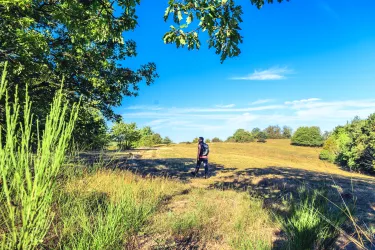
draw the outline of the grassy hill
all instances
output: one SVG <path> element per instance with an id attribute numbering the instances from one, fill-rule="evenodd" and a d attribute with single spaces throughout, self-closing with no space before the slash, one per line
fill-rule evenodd
<path id="1" fill-rule="evenodd" d="M 76 194 L 76 205 L 69 206 L 69 216 L 65 214 L 65 219 L 71 218 L 71 207 L 80 206 L 82 197 L 89 197 L 94 194 L 89 200 L 108 200 L 114 202 L 122 201 L 134 210 L 128 218 L 133 223 L 122 229 L 125 233 L 124 242 L 128 248 L 153 249 L 182 249 L 186 248 L 209 249 L 268 249 L 279 248 L 287 241 L 280 218 L 286 217 L 291 208 L 290 199 L 298 203 L 300 186 L 308 190 L 324 190 L 324 197 L 339 206 L 355 204 L 355 217 L 348 216 L 347 233 L 356 232 L 350 221 L 352 217 L 360 227 L 365 222 L 368 229 L 375 225 L 375 178 L 345 171 L 336 166 L 319 160 L 319 149 L 290 146 L 290 140 L 271 140 L 265 144 L 253 143 L 244 144 L 228 143 L 210 143 L 210 178 L 203 179 L 203 168 L 199 177 L 193 178 L 191 172 L 195 166 L 196 145 L 172 145 L 149 149 L 107 153 L 104 157 L 94 153 L 87 154 L 81 159 L 90 159 L 89 165 L 116 169 L 95 171 L 94 174 L 83 174 L 81 178 L 75 178 L 66 185 L 65 189 L 69 195 Z M 97 213 L 84 212 L 77 208 L 76 213 L 85 220 L 96 220 Z M 350 239 L 350 234 L 340 238 L 341 246 Z M 97 231 L 97 225 L 92 225 L 91 231 Z M 98 234 L 92 240 L 102 237 Z M 75 227 L 74 233 L 81 232 Z"/>

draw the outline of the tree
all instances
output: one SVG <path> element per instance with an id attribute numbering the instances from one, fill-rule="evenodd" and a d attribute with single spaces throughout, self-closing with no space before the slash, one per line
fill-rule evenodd
<path id="1" fill-rule="evenodd" d="M 104 119 L 101 113 L 97 109 L 87 108 L 80 108 L 79 115 L 77 119 L 75 128 L 73 131 L 73 138 L 77 139 L 73 142 L 83 149 L 88 150 L 95 150 L 102 149 L 107 146 L 110 141 L 110 137 L 107 133 L 108 129 Z"/>
<path id="2" fill-rule="evenodd" d="M 164 144 L 168 145 L 173 143 L 171 139 L 169 137 L 165 137 L 163 140 L 163 144 Z"/>
<path id="3" fill-rule="evenodd" d="M 264 132 L 262 131 L 258 133 L 257 142 L 265 143 L 267 138 L 267 134 Z"/>
<path id="4" fill-rule="evenodd" d="M 163 141 L 163 140 L 160 134 L 156 133 L 152 135 L 152 139 L 153 145 L 161 144 Z"/>
<path id="5" fill-rule="evenodd" d="M 236 142 L 233 136 L 231 136 L 227 138 L 226 142 Z"/>
<path id="6" fill-rule="evenodd" d="M 251 132 L 254 138 L 258 139 L 258 136 L 261 131 L 261 129 L 259 128 L 253 128 Z"/>
<path id="7" fill-rule="evenodd" d="M 233 134 L 233 138 L 235 142 L 239 142 L 243 143 L 246 142 L 250 142 L 254 141 L 254 139 L 250 132 L 247 131 L 243 129 L 239 129 Z"/>
<path id="8" fill-rule="evenodd" d="M 121 117 L 113 111 L 113 107 L 120 106 L 123 96 L 138 96 L 138 83 L 144 81 L 148 86 L 158 77 L 155 63 L 147 63 L 132 69 L 125 59 L 137 56 L 136 41 L 124 39 L 124 33 L 132 31 L 138 26 L 136 10 L 141 0 L 71 0 L 67 1 L 37 0 L 3 0 L 0 5 L 0 67 L 4 62 L 9 61 L 8 74 L 10 98 L 13 98 L 17 83 L 20 95 L 24 94 L 28 85 L 31 100 L 34 104 L 32 112 L 37 118 L 43 118 L 46 114 L 55 92 L 62 87 L 66 98 L 71 105 L 81 99 L 82 109 L 97 109 L 106 120 L 120 121 Z M 200 34 L 207 31 L 209 48 L 213 47 L 223 62 L 226 58 L 240 55 L 239 43 L 242 43 L 242 37 L 239 32 L 242 12 L 242 7 L 233 0 L 194 0 L 185 0 L 177 2 L 170 0 L 165 13 L 165 22 L 171 15 L 176 25 L 164 34 L 164 43 L 175 43 L 177 47 L 186 46 L 190 49 L 200 49 Z M 87 138 L 84 124 L 76 123 L 81 127 L 75 135 L 75 141 L 80 142 Z M 264 0 L 250 0 L 259 9 L 264 5 Z M 4 110 L 0 109 L 0 124 L 4 124 Z M 194 25 L 198 23 L 198 27 L 188 30 L 190 25 Z M 44 120 L 39 119 L 41 128 Z M 194 22 L 194 18 L 201 21 Z M 269 4 L 274 0 L 268 0 Z"/>
<path id="9" fill-rule="evenodd" d="M 167 21 L 171 15 L 176 26 L 170 26 L 170 31 L 165 34 L 163 38 L 165 43 L 175 43 L 177 47 L 186 47 L 190 50 L 200 48 L 201 44 L 199 36 L 201 32 L 207 31 L 208 35 L 208 42 L 209 48 L 214 48 L 216 53 L 220 55 L 221 63 L 228 57 L 233 57 L 238 56 L 241 52 L 238 45 L 243 42 L 243 38 L 239 32 L 241 29 L 239 25 L 242 21 L 242 6 L 234 0 L 224 0 L 220 1 L 214 0 L 197 0 L 195 1 L 187 0 L 176 2 L 170 0 L 163 19 Z M 264 4 L 265 0 L 251 0 L 251 3 L 255 5 L 259 10 Z M 197 27 L 189 28 L 193 24 L 198 23 Z M 267 3 L 273 3 L 273 0 L 268 0 Z M 193 22 L 196 18 L 200 22 Z M 277 0 L 277 2 L 282 2 L 282 0 Z"/>
<path id="10" fill-rule="evenodd" d="M 266 136 L 270 139 L 280 139 L 282 138 L 281 129 L 278 125 L 274 126 L 269 126 L 263 131 L 268 135 Z"/>
<path id="11" fill-rule="evenodd" d="M 289 126 L 284 126 L 282 130 L 282 137 L 286 139 L 290 139 L 292 136 L 292 128 L 288 127 Z"/>
<path id="12" fill-rule="evenodd" d="M 152 127 L 146 126 L 144 127 L 140 130 L 141 136 L 152 136 L 154 133 L 151 128 Z"/>
<path id="13" fill-rule="evenodd" d="M 206 143 L 211 143 L 211 140 L 210 139 L 206 139 L 205 142 Z"/>
<path id="14" fill-rule="evenodd" d="M 344 126 L 337 126 L 325 142 L 322 150 L 320 154 L 320 159 L 336 163 L 349 168 L 352 170 L 357 171 L 371 173 L 375 173 L 375 128 L 375 114 L 371 114 L 366 120 L 362 120 L 357 117 L 352 120 L 351 122 Z"/>
<path id="15" fill-rule="evenodd" d="M 112 128 L 112 136 L 113 138 L 117 143 L 120 150 L 129 149 L 130 149 L 135 146 L 137 142 L 141 137 L 140 131 L 137 128 L 136 124 L 132 123 L 128 124 L 122 121 L 115 123 Z"/>
<path id="16" fill-rule="evenodd" d="M 321 134 L 321 131 L 319 127 L 314 126 L 312 127 L 302 127 L 298 128 L 291 139 L 292 143 L 292 145 L 305 146 L 318 147 L 322 146 L 324 142 L 323 138 Z"/>
<path id="17" fill-rule="evenodd" d="M 193 139 L 192 143 L 198 143 L 199 139 L 198 137 L 197 137 Z"/>
<path id="18" fill-rule="evenodd" d="M 211 141 L 214 143 L 218 142 L 222 142 L 222 140 L 217 137 L 214 137 Z"/>
<path id="19" fill-rule="evenodd" d="M 331 133 L 332 132 L 326 131 L 323 133 L 323 139 L 326 140 L 330 137 Z"/>
<path id="20" fill-rule="evenodd" d="M 86 110 L 86 117 L 92 113 L 89 109 L 97 109 L 105 118 L 118 121 L 121 117 L 113 112 L 112 107 L 121 105 L 122 96 L 136 96 L 138 92 L 137 84 L 144 81 L 148 84 L 152 83 L 157 76 L 155 63 L 149 63 L 142 65 L 137 69 L 132 69 L 123 61 L 129 57 L 137 56 L 136 43 L 131 40 L 124 40 L 123 32 L 134 30 L 137 25 L 136 6 L 140 1 L 104 0 L 89 0 L 55 1 L 29 0 L 27 1 L 3 1 L 0 5 L 0 68 L 8 60 L 8 68 L 9 96 L 12 103 L 17 84 L 20 95 L 24 95 L 27 86 L 33 106 L 32 112 L 41 122 L 40 126 L 44 126 L 42 118 L 46 116 L 55 93 L 62 87 L 66 98 L 71 104 L 80 100 L 82 109 Z M 75 133 L 75 141 L 79 142 L 89 138 L 85 135 L 93 131 L 85 131 L 85 122 L 78 122 L 76 126 L 82 126 Z M 4 113 L 0 110 L 0 124 L 4 124 Z M 121 9 L 115 11 L 113 7 L 118 5 Z"/>

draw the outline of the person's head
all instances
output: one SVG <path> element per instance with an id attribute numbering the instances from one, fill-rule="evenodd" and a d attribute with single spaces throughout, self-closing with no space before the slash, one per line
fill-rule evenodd
<path id="1" fill-rule="evenodd" d="M 203 137 L 199 137 L 199 143 L 204 142 L 204 138 Z"/>

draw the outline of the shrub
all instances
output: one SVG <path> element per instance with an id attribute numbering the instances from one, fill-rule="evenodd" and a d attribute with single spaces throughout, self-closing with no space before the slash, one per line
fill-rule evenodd
<path id="1" fill-rule="evenodd" d="M 269 126 L 263 131 L 268 135 L 266 136 L 270 139 L 282 139 L 283 137 L 281 129 L 279 126 Z"/>
<path id="2" fill-rule="evenodd" d="M 267 138 L 267 136 L 265 132 L 259 132 L 257 138 L 258 139 L 257 142 L 265 143 Z"/>
<path id="3" fill-rule="evenodd" d="M 334 136 L 330 136 L 325 142 L 323 146 L 323 149 L 320 154 L 319 157 L 321 160 L 326 160 L 332 163 L 334 163 L 338 154 L 339 154 L 339 150 L 336 138 Z"/>
<path id="4" fill-rule="evenodd" d="M 292 141 L 292 145 L 305 146 L 315 147 L 319 147 L 323 145 L 324 141 L 319 127 L 301 127 L 296 130 L 291 140 Z"/>
<path id="5" fill-rule="evenodd" d="M 206 143 L 211 143 L 211 140 L 210 139 L 206 139 L 205 142 Z"/>
<path id="6" fill-rule="evenodd" d="M 226 142 L 236 142 L 233 136 L 231 136 L 227 138 Z"/>
<path id="7" fill-rule="evenodd" d="M 288 139 L 290 139 L 292 136 L 292 128 L 288 127 L 289 126 L 284 126 L 282 132 L 282 134 L 283 138 Z"/>
<path id="8" fill-rule="evenodd" d="M 222 140 L 217 137 L 215 137 L 211 140 L 213 143 L 218 142 L 222 142 Z"/>
<path id="9" fill-rule="evenodd" d="M 168 137 L 166 137 L 164 138 L 162 143 L 167 145 L 172 144 L 172 140 Z"/>
<path id="10" fill-rule="evenodd" d="M 357 171 L 371 173 L 375 172 L 375 119 L 375 114 L 371 114 L 367 120 L 360 120 L 359 118 L 355 118 L 352 122 L 344 126 L 336 127 L 327 140 L 324 145 L 321 159 L 335 162 L 352 170 Z"/>
<path id="11" fill-rule="evenodd" d="M 254 139 L 251 133 L 243 129 L 239 129 L 234 133 L 233 138 L 235 142 L 243 143 L 250 142 L 254 141 Z"/>

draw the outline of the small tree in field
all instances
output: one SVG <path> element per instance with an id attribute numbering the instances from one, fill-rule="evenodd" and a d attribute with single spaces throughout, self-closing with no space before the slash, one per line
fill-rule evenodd
<path id="1" fill-rule="evenodd" d="M 168 137 L 166 137 L 164 138 L 162 143 L 168 145 L 172 144 L 172 140 Z"/>
<path id="2" fill-rule="evenodd" d="M 259 128 L 254 128 L 253 130 L 252 128 L 251 134 L 252 134 L 254 138 L 258 138 L 258 136 L 261 131 L 261 129 Z"/>
<path id="3" fill-rule="evenodd" d="M 267 135 L 265 132 L 261 131 L 260 133 L 259 131 L 257 138 L 257 142 L 264 143 L 266 143 Z"/>
<path id="4" fill-rule="evenodd" d="M 268 135 L 266 136 L 270 139 L 279 139 L 283 138 L 283 136 L 281 132 L 281 128 L 277 125 L 275 126 L 269 126 L 263 131 Z"/>
<path id="5" fill-rule="evenodd" d="M 198 137 L 196 138 L 194 138 L 192 142 L 193 143 L 198 143 L 199 139 Z"/>
<path id="6" fill-rule="evenodd" d="M 238 142 L 243 143 L 250 142 L 254 141 L 254 139 L 251 133 L 243 129 L 239 129 L 234 133 L 233 137 L 235 142 Z"/>
<path id="7" fill-rule="evenodd" d="M 222 140 L 217 137 L 214 137 L 212 140 L 213 143 L 218 142 L 222 142 Z"/>
<path id="8" fill-rule="evenodd" d="M 141 138 L 141 134 L 139 130 L 137 128 L 136 123 L 132 123 L 128 124 L 121 121 L 119 122 L 115 123 L 112 129 L 112 135 L 115 141 L 117 142 L 119 149 L 123 150 L 132 148 L 135 144 Z"/>
<path id="9" fill-rule="evenodd" d="M 288 139 L 290 139 L 292 136 L 292 128 L 288 127 L 289 126 L 284 126 L 282 132 L 282 134 L 283 138 Z"/>
<path id="10" fill-rule="evenodd" d="M 301 127 L 297 129 L 293 136 L 291 140 L 292 141 L 292 145 L 305 146 L 315 147 L 319 147 L 323 145 L 324 141 L 323 137 L 322 137 L 320 128 L 315 126 L 313 127 Z"/>
<path id="11" fill-rule="evenodd" d="M 210 139 L 206 139 L 205 142 L 206 143 L 211 143 L 211 140 Z"/>

